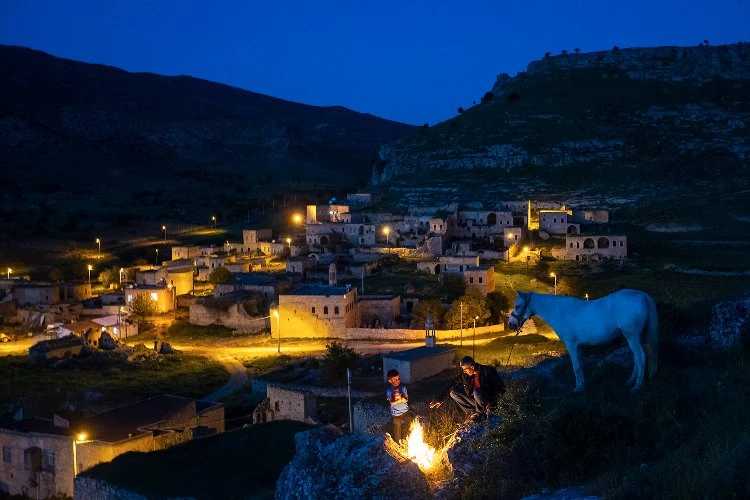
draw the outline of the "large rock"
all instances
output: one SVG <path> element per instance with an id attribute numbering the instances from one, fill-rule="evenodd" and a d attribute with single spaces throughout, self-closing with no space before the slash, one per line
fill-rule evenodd
<path id="1" fill-rule="evenodd" d="M 719 303 L 714 306 L 712 312 L 712 318 L 710 330 L 710 338 L 713 345 L 722 348 L 730 348 L 744 343 L 746 346 L 750 339 L 750 298 L 739 301 Z"/>
<path id="2" fill-rule="evenodd" d="M 345 435 L 331 426 L 300 433 L 295 436 L 296 453 L 294 458 L 281 473 L 276 485 L 275 498 L 280 499 L 393 499 L 414 499 L 429 498 L 429 489 L 426 479 L 415 463 L 388 453 L 385 436 L 363 434 Z"/>

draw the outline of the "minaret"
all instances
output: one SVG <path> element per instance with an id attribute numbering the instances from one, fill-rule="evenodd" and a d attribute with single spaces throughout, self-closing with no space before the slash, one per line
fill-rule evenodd
<path id="1" fill-rule="evenodd" d="M 338 285 L 337 284 L 337 277 L 336 264 L 332 262 L 329 266 L 329 285 L 334 286 Z"/>

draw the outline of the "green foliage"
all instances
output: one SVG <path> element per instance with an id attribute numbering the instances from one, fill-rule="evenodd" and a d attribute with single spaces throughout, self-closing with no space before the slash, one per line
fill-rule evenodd
<path id="1" fill-rule="evenodd" d="M 345 382 L 347 369 L 355 370 L 360 356 L 356 351 L 341 344 L 334 340 L 331 344 L 326 344 L 327 353 L 321 358 L 320 365 L 321 380 L 328 385 L 333 385 Z"/>
<path id="2" fill-rule="evenodd" d="M 141 293 L 136 295 L 130 303 L 131 313 L 136 319 L 140 321 L 147 317 L 157 314 L 157 307 L 156 302 L 147 294 Z"/>
<path id="3" fill-rule="evenodd" d="M 424 328 L 428 314 L 432 316 L 434 325 L 436 329 L 441 328 L 443 317 L 443 308 L 441 302 L 437 299 L 422 299 L 414 307 L 412 313 L 412 328 Z"/>
<path id="4" fill-rule="evenodd" d="M 109 288 L 113 284 L 118 284 L 120 279 L 120 268 L 116 266 L 113 266 L 107 269 L 106 269 L 99 274 L 98 281 L 102 283 L 105 288 Z"/>
<path id="5" fill-rule="evenodd" d="M 208 277 L 208 281 L 213 284 L 223 284 L 231 282 L 233 278 L 231 273 L 226 267 L 222 266 L 218 267 L 211 272 Z"/>
<path id="6" fill-rule="evenodd" d="M 482 326 L 489 319 L 491 314 L 484 296 L 475 289 L 470 289 L 468 293 L 453 301 L 451 308 L 446 314 L 444 320 L 446 328 L 451 329 L 456 329 L 460 328 L 461 322 L 461 312 L 463 309 L 463 327 L 467 328 L 474 325 L 474 320 L 476 317 L 476 324 Z"/>
<path id="7" fill-rule="evenodd" d="M 488 308 L 490 312 L 490 320 L 494 323 L 501 324 L 505 319 L 505 314 L 511 309 L 512 305 L 511 299 L 503 293 L 498 291 L 494 291 L 487 294 L 486 300 Z"/>
<path id="8" fill-rule="evenodd" d="M 466 288 L 463 279 L 462 275 L 455 273 L 440 274 L 446 299 L 452 301 L 463 294 L 464 294 Z"/>

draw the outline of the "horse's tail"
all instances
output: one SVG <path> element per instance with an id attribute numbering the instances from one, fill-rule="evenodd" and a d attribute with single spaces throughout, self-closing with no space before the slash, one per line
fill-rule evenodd
<path id="1" fill-rule="evenodd" d="M 647 296 L 648 310 L 649 308 L 648 319 L 646 327 L 646 343 L 647 355 L 648 373 L 649 379 L 654 378 L 658 365 L 658 348 L 659 326 L 658 314 L 655 302 L 650 296 Z"/>

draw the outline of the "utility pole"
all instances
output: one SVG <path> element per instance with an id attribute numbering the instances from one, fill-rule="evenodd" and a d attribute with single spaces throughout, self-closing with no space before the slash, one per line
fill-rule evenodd
<path id="1" fill-rule="evenodd" d="M 460 346 L 462 346 L 463 328 L 463 304 L 464 303 L 460 302 Z"/>

